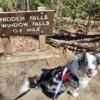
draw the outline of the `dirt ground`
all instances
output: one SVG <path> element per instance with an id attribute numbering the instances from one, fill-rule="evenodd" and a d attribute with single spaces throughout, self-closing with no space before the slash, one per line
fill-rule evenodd
<path id="1" fill-rule="evenodd" d="M 41 73 L 41 69 L 44 68 L 50 68 L 55 67 L 61 65 L 63 65 L 67 63 L 69 57 L 68 56 L 64 54 L 65 55 L 61 55 L 61 57 L 56 59 L 53 58 L 51 59 L 37 60 L 25 62 L 12 63 L 4 64 L 0 64 L 0 100 L 14 100 L 15 97 L 19 95 L 19 90 L 20 86 L 22 83 L 24 78 L 29 76 L 38 75 Z M 97 76 L 92 80 L 87 88 L 81 91 L 80 92 L 80 96 L 77 98 L 75 98 L 69 95 L 64 93 L 60 96 L 59 95 L 58 100 L 86 100 L 84 99 L 89 100 L 99 100 L 100 96 L 100 71 Z M 25 99 L 21 98 L 21 100 L 50 100 L 50 98 L 49 98 L 42 93 L 43 92 L 37 89 L 35 89 L 31 90 L 26 96 L 25 94 Z"/>
<path id="2" fill-rule="evenodd" d="M 41 60 L 37 60 L 25 62 L 10 63 L 4 64 L 0 64 L 0 100 L 14 100 L 15 97 L 19 95 L 19 90 L 20 86 L 22 83 L 24 78 L 30 76 L 37 75 L 41 73 L 41 69 L 44 68 L 50 68 L 55 67 L 61 65 L 63 65 L 66 61 L 66 59 L 64 59 L 61 57 L 62 58 L 55 59 L 51 59 L 45 60 L 47 59 Z"/>

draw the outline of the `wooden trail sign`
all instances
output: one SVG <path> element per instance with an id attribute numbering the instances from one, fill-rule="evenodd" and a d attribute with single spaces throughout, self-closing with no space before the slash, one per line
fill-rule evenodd
<path id="1" fill-rule="evenodd" d="M 10 36 L 14 36 L 21 35 L 19 36 L 28 35 L 36 35 L 51 34 L 53 29 L 53 23 L 54 11 L 52 10 L 44 10 L 42 11 L 28 11 L 12 12 L 1 12 L 0 15 L 0 36 L 5 36 L 3 37 Z"/>

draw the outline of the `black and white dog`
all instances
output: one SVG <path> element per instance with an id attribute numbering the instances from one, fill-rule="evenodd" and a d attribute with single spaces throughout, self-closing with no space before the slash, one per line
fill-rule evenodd
<path id="1" fill-rule="evenodd" d="M 60 89 L 58 93 L 59 94 L 67 90 L 68 85 L 70 85 L 72 88 L 72 90 L 70 91 L 73 96 L 77 97 L 79 94 L 76 92 L 81 88 L 85 88 L 88 84 L 89 82 L 97 73 L 98 68 L 97 65 L 100 64 L 100 58 L 96 56 L 99 56 L 97 55 L 95 56 L 89 53 L 83 53 L 76 55 L 68 64 L 63 67 L 60 67 L 60 66 L 56 68 L 50 69 L 43 69 L 43 71 L 41 75 L 39 76 L 30 77 L 24 81 L 23 85 L 21 87 L 20 92 L 23 93 L 24 93 L 32 88 L 38 87 L 42 88 L 43 92 L 49 93 L 52 97 L 54 96 L 57 89 L 58 85 L 61 81 L 62 79 L 62 83 Z M 63 76 L 62 75 L 64 71 L 65 71 L 65 72 Z M 67 69 L 66 72 L 65 69 L 66 69 Z"/>
<path id="2" fill-rule="evenodd" d="M 98 67 L 99 63 L 100 65 L 100 53 L 97 54 L 99 55 L 93 55 L 89 53 L 82 53 L 77 55 L 76 55 L 74 59 L 70 62 L 69 63 L 68 65 L 67 63 L 67 68 L 72 72 L 73 72 L 75 76 L 79 79 L 79 87 L 76 88 L 72 90 L 72 95 L 76 97 L 80 94 L 77 93 L 77 89 L 78 90 L 81 88 L 85 88 L 88 84 L 91 79 L 96 75 L 99 68 Z"/>

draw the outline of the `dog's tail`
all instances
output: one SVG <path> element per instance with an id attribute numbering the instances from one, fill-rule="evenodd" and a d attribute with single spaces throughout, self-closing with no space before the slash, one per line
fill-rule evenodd
<path id="1" fill-rule="evenodd" d="M 38 84 L 38 77 L 36 76 L 32 77 L 30 77 L 24 80 L 24 81 L 20 89 L 20 93 L 22 93 L 28 91 L 30 89 L 35 88 Z"/>
<path id="2" fill-rule="evenodd" d="M 28 79 L 25 79 L 21 87 L 20 88 L 20 95 L 15 98 L 14 100 L 17 100 L 23 96 L 30 91 L 30 83 Z"/>
<path id="3" fill-rule="evenodd" d="M 30 90 L 30 83 L 29 79 L 25 79 L 21 87 L 20 88 L 20 92 L 21 94 L 29 90 Z"/>
<path id="4" fill-rule="evenodd" d="M 34 77 L 30 77 L 25 79 L 21 87 L 20 88 L 20 95 L 14 100 L 17 100 L 21 97 L 23 96 L 31 90 L 29 89 L 35 88 L 37 85 L 37 80 L 35 75 Z"/>

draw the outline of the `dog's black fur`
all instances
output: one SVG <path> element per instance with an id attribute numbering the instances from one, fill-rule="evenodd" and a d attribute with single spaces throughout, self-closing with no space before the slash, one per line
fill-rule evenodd
<path id="1" fill-rule="evenodd" d="M 52 98 L 54 96 L 56 89 L 56 88 L 58 84 L 60 80 L 61 82 L 61 78 L 64 67 L 58 66 L 57 68 L 49 69 L 42 69 L 42 73 L 38 78 L 37 76 L 33 77 L 29 77 L 30 88 L 35 88 L 36 86 L 41 88 L 42 90 L 48 97 Z M 67 83 L 65 82 L 72 81 L 73 82 L 74 80 L 75 84 L 74 83 L 75 87 L 73 88 L 75 88 L 79 85 L 78 80 L 78 79 L 75 75 L 71 73 L 69 79 L 70 80 L 64 80 L 63 83 Z M 65 87 L 64 84 L 62 84 L 62 88 L 60 92 L 59 91 L 58 95 L 65 91 Z M 52 87 L 52 86 L 56 87 L 53 89 L 48 87 Z M 54 79 L 57 81 L 56 83 L 54 80 Z M 67 72 L 69 72 L 68 70 Z"/>

